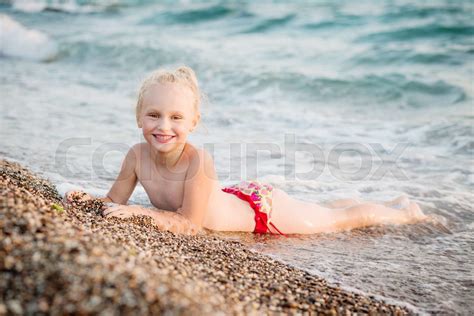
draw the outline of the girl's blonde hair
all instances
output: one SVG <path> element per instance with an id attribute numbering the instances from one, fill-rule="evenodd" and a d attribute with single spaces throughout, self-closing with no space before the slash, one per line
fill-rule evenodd
<path id="1" fill-rule="evenodd" d="M 136 117 L 137 123 L 140 127 L 140 114 L 142 109 L 144 96 L 150 87 L 158 83 L 180 83 L 192 90 L 194 97 L 194 106 L 199 122 L 200 116 L 200 106 L 204 96 L 200 91 L 197 79 L 195 73 L 190 67 L 184 66 L 180 66 L 174 71 L 163 69 L 154 70 L 142 83 L 139 90 L 136 106 Z"/>

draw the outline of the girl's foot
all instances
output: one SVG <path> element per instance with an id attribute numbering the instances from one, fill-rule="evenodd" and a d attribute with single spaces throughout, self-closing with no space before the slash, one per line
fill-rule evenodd
<path id="1" fill-rule="evenodd" d="M 409 202 L 407 207 L 399 211 L 403 214 L 399 219 L 398 223 L 401 224 L 410 224 L 418 222 L 428 218 L 423 212 L 420 208 L 417 203 L 413 202 Z"/>
<path id="2" fill-rule="evenodd" d="M 428 218 L 423 212 L 419 206 L 416 202 L 410 202 L 408 207 L 403 210 L 406 212 L 406 218 L 409 223 L 412 223 L 424 220 Z"/>
<path id="3" fill-rule="evenodd" d="M 400 210 L 408 208 L 411 202 L 410 201 L 407 196 L 403 195 L 391 201 L 385 202 L 384 205 L 391 208 Z"/>

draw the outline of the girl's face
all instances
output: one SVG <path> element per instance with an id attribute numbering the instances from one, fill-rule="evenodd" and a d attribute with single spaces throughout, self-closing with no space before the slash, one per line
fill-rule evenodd
<path id="1" fill-rule="evenodd" d="M 181 144 L 185 144 L 189 132 L 193 129 L 197 122 L 197 117 L 193 102 L 194 98 L 192 91 L 185 86 L 178 83 L 159 83 L 152 86 L 146 93 L 143 99 L 143 103 L 140 115 L 140 120 L 142 131 L 145 138 L 148 143 L 159 152 L 164 153 L 171 152 Z"/>

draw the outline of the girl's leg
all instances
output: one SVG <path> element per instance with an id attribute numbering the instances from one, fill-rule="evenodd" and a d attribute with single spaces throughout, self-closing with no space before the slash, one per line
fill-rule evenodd
<path id="1" fill-rule="evenodd" d="M 343 208 L 352 206 L 360 204 L 361 202 L 360 200 L 356 199 L 348 198 L 350 199 L 341 199 L 328 202 L 324 205 L 325 207 L 333 209 L 338 208 Z"/>
<path id="2" fill-rule="evenodd" d="M 341 209 L 332 209 L 308 202 L 296 199 L 290 196 L 282 190 L 275 188 L 273 192 L 271 221 L 281 231 L 286 234 L 308 234 L 334 231 L 335 223 L 344 221 L 346 216 Z"/>
<path id="3" fill-rule="evenodd" d="M 390 223 L 399 224 L 412 222 L 426 218 L 416 203 L 412 202 L 405 208 L 400 210 L 391 208 L 383 205 L 372 203 L 363 203 L 345 208 L 331 209 L 312 203 L 295 199 L 290 196 L 280 189 L 274 189 L 273 194 L 273 202 L 272 221 L 276 227 L 284 233 L 291 234 L 307 234 L 323 232 L 329 232 L 386 223 Z"/>
<path id="4" fill-rule="evenodd" d="M 353 206 L 360 204 L 365 203 L 365 202 L 358 199 L 348 198 L 350 199 L 344 199 L 336 200 L 329 202 L 327 202 L 324 206 L 332 209 L 339 208 L 345 208 Z M 400 209 L 407 208 L 410 202 L 407 196 L 401 196 L 391 201 L 383 202 L 382 204 L 388 207 Z M 374 202 L 368 202 L 371 203 L 378 204 L 380 203 Z"/>

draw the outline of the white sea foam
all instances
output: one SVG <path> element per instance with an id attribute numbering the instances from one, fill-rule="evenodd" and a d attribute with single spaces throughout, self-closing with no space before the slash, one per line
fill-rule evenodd
<path id="1" fill-rule="evenodd" d="M 55 58 L 58 53 L 58 48 L 56 43 L 45 34 L 37 30 L 27 28 L 7 15 L 0 15 L 0 55 L 15 57 L 38 61 L 49 61 Z"/>
<path id="2" fill-rule="evenodd" d="M 32 13 L 47 10 L 61 11 L 71 13 L 84 13 L 99 12 L 104 10 L 110 7 L 118 5 L 120 1 L 112 0 L 108 0 L 99 1 L 96 3 L 90 1 L 86 4 L 77 3 L 75 0 L 52 0 L 44 1 L 38 0 L 34 1 L 28 0 L 13 0 L 12 5 L 15 10 Z"/>
<path id="3" fill-rule="evenodd" d="M 20 0 L 18 1 L 13 1 L 12 5 L 15 10 L 32 13 L 35 12 L 40 12 L 47 8 L 47 4 L 46 2 L 36 1 Z"/>

